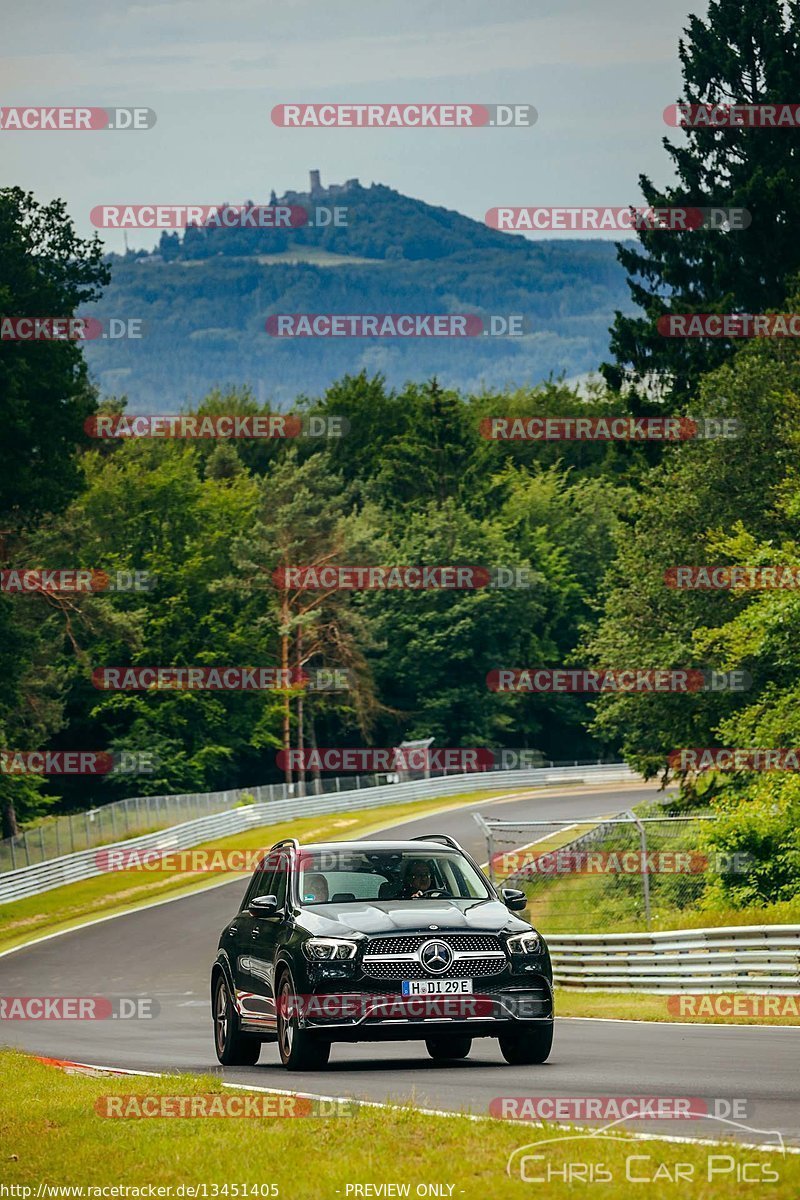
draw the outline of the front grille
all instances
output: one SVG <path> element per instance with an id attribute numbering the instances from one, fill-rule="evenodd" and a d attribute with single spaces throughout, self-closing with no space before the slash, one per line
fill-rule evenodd
<path id="1" fill-rule="evenodd" d="M 413 960 L 398 961 L 382 960 L 364 964 L 364 974 L 373 979 L 410 979 L 435 978 L 436 976 L 426 970 L 419 961 Z M 479 958 L 463 960 L 455 960 L 441 976 L 449 979 L 475 978 L 499 974 L 505 970 L 507 963 L 505 957 Z"/>
<path id="2" fill-rule="evenodd" d="M 503 948 L 499 938 L 492 934 L 473 934 L 461 933 L 449 934 L 432 931 L 425 934 L 399 935 L 371 938 L 366 946 L 365 953 L 375 955 L 415 952 L 426 942 L 434 938 L 447 943 L 453 950 L 464 951 L 496 951 Z"/>

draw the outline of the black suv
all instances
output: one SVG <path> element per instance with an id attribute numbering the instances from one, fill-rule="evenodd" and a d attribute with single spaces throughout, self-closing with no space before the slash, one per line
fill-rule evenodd
<path id="1" fill-rule="evenodd" d="M 511 1064 L 543 1063 L 549 1056 L 553 1033 L 552 971 L 546 943 L 529 923 L 512 914 L 526 907 L 525 893 L 510 888 L 496 890 L 470 856 L 447 834 L 405 841 L 338 842 L 300 846 L 294 838 L 277 843 L 266 855 L 253 875 L 236 918 L 223 930 L 211 978 L 216 1054 L 222 1064 L 255 1064 L 264 1041 L 277 1041 L 283 1064 L 290 1070 L 318 1068 L 327 1064 L 332 1041 L 423 1039 L 433 1059 L 465 1059 L 474 1037 L 498 1037 L 504 1059 Z"/>

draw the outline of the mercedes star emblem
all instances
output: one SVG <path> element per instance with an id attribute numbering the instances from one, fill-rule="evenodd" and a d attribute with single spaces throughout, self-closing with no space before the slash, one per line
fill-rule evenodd
<path id="1" fill-rule="evenodd" d="M 453 960 L 453 953 L 449 945 L 442 941 L 433 939 L 422 945 L 419 952 L 422 964 L 429 972 L 440 973 L 446 970 L 451 964 Z"/>

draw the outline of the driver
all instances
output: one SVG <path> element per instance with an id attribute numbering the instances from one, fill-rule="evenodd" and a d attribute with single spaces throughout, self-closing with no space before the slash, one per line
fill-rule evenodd
<path id="1" fill-rule="evenodd" d="M 328 902 L 329 896 L 329 891 L 327 881 L 324 875 L 320 873 L 309 873 L 304 876 L 302 887 L 304 902 L 309 903 L 323 904 Z"/>
<path id="2" fill-rule="evenodd" d="M 423 860 L 412 860 L 407 867 L 402 893 L 402 898 L 406 899 L 419 898 L 428 890 L 433 887 L 433 882 L 431 870 L 429 864 Z"/>

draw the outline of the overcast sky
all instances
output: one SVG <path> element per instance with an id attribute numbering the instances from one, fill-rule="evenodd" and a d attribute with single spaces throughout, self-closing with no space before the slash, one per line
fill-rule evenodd
<path id="1" fill-rule="evenodd" d="M 89 211 L 98 203 L 206 203 L 268 200 L 270 190 L 306 189 L 309 168 L 320 168 L 324 184 L 358 176 L 362 183 L 381 182 L 415 197 L 482 219 L 487 209 L 500 205 L 624 205 L 642 200 L 636 179 L 641 171 L 664 183 L 671 177 L 661 139 L 667 132 L 661 112 L 681 95 L 677 45 L 689 12 L 706 13 L 706 0 L 554 0 L 508 0 L 499 6 L 473 0 L 180 0 L 135 3 L 124 0 L 82 0 L 78 7 L 57 0 L 15 5 L 6 0 L 2 20 L 3 105 L 140 105 L 156 110 L 158 124 L 148 132 L 0 132 L 1 179 L 34 191 L 40 200 L 63 196 L 81 234 L 90 234 Z M 277 103 L 355 101 L 530 103 L 538 109 L 539 121 L 532 129 L 418 130 L 283 129 L 271 125 L 270 110 Z M 129 233 L 130 246 L 151 246 L 158 234 Z M 105 233 L 108 249 L 123 250 L 121 232 Z"/>

